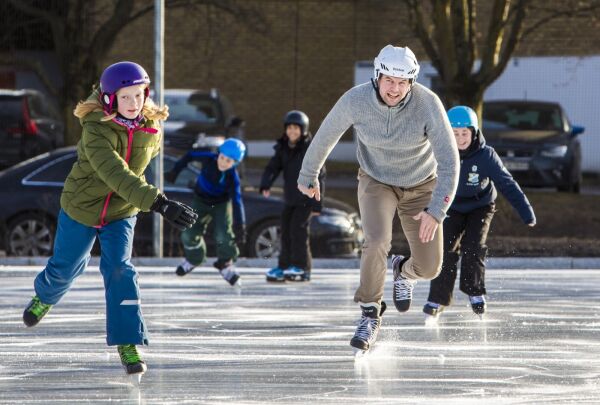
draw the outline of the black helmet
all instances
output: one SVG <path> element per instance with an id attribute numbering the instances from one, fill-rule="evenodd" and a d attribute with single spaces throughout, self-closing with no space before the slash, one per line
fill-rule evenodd
<path id="1" fill-rule="evenodd" d="M 308 134 L 309 126 L 309 119 L 307 115 L 303 112 L 298 110 L 292 110 L 287 113 L 284 119 L 284 128 L 291 124 L 295 124 L 301 127 L 302 136 L 306 136 Z"/>

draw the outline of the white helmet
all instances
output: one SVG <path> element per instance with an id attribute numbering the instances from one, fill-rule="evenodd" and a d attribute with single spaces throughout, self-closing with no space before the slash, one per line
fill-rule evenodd
<path id="1" fill-rule="evenodd" d="M 420 67 L 414 54 L 408 47 L 395 47 L 391 45 L 387 45 L 381 50 L 379 54 L 374 60 L 374 78 L 377 82 L 380 74 L 384 74 L 389 76 L 407 79 L 414 81 L 416 80 L 420 69 Z"/>

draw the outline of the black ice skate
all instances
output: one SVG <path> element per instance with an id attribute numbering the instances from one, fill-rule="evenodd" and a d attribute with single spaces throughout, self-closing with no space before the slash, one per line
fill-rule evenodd
<path id="1" fill-rule="evenodd" d="M 232 260 L 222 261 L 220 259 L 213 263 L 213 266 L 217 268 L 222 276 L 231 286 L 235 286 L 240 287 L 241 285 L 240 275 L 236 271 Z"/>
<path id="2" fill-rule="evenodd" d="M 487 306 L 485 299 L 483 295 L 479 296 L 469 296 L 469 300 L 474 314 L 478 315 L 482 320 Z"/>
<path id="3" fill-rule="evenodd" d="M 195 267 L 195 266 L 184 259 L 184 261 L 180 264 L 178 266 L 176 270 L 176 274 L 179 276 L 183 276 L 191 272 Z"/>
<path id="4" fill-rule="evenodd" d="M 141 358 L 138 353 L 135 345 L 131 344 L 129 345 L 118 345 L 118 351 L 120 358 L 121 362 L 125 369 L 127 374 L 131 376 L 133 381 L 139 383 L 143 374 L 147 371 L 147 367 L 145 363 Z"/>
<path id="5" fill-rule="evenodd" d="M 382 300 L 378 313 L 378 309 L 376 305 L 365 306 L 361 305 L 362 314 L 355 333 L 349 344 L 354 348 L 355 355 L 360 355 L 365 353 L 372 347 L 376 340 L 382 321 L 382 316 L 386 309 L 386 304 Z"/>
<path id="6" fill-rule="evenodd" d="M 393 293 L 393 299 L 396 309 L 400 312 L 405 312 L 409 310 L 412 298 L 412 292 L 416 281 L 412 281 L 401 275 L 402 265 L 410 258 L 399 255 L 394 255 L 392 258 L 392 264 L 394 280 Z"/>
<path id="7" fill-rule="evenodd" d="M 37 295 L 32 298 L 32 299 L 24 311 L 23 316 L 23 322 L 27 327 L 31 327 L 37 325 L 44 316 L 48 313 L 52 306 L 51 304 L 43 304 Z"/>
<path id="8" fill-rule="evenodd" d="M 427 325 L 436 323 L 441 313 L 443 312 L 444 308 L 442 305 L 428 301 L 423 307 L 423 311 L 426 315 L 425 322 Z"/>

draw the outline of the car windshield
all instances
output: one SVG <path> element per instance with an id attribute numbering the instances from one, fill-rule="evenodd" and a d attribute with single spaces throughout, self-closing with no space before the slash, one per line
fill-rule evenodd
<path id="1" fill-rule="evenodd" d="M 216 123 L 219 118 L 219 106 L 216 100 L 200 94 L 192 94 L 191 96 L 187 95 L 165 95 L 165 102 L 169 107 L 169 121 L 200 122 L 211 124 Z"/>
<path id="2" fill-rule="evenodd" d="M 13 96 L 4 97 L 0 96 L 0 128 L 7 127 L 16 126 L 20 125 L 23 114 L 23 99 L 19 97 L 11 97 Z"/>
<path id="3" fill-rule="evenodd" d="M 518 104 L 496 103 L 484 104 L 483 115 L 484 129 L 502 129 L 525 130 L 563 130 L 564 126 L 560 109 L 552 105 Z"/>

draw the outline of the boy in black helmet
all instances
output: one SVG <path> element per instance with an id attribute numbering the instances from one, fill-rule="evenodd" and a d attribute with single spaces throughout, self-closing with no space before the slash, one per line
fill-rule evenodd
<path id="1" fill-rule="evenodd" d="M 322 208 L 321 202 L 307 197 L 298 190 L 296 184 L 305 153 L 311 141 L 312 137 L 309 131 L 309 118 L 303 111 L 294 110 L 287 113 L 284 119 L 284 133 L 274 146 L 275 154 L 266 166 L 261 180 L 260 191 L 264 197 L 270 197 L 270 189 L 279 174 L 283 171 L 285 205 L 281 218 L 281 249 L 278 261 L 278 266 L 269 270 L 266 274 L 267 281 L 309 281 L 311 270 L 311 254 L 309 242 L 309 223 L 311 217 L 320 213 Z M 319 178 L 322 194 L 324 186 L 323 180 L 325 169 L 320 170 Z"/>

